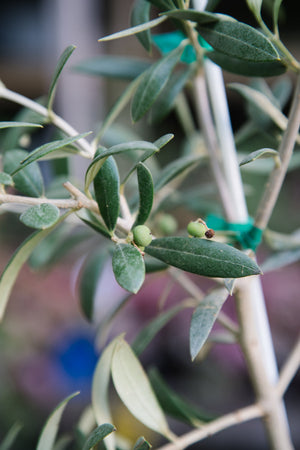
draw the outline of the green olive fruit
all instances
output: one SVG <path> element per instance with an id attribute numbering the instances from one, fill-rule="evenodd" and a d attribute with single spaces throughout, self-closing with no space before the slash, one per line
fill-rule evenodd
<path id="1" fill-rule="evenodd" d="M 160 232 L 164 235 L 169 235 L 175 233 L 178 227 L 176 219 L 171 215 L 169 214 L 163 214 L 159 219 L 157 224 Z"/>
<path id="2" fill-rule="evenodd" d="M 204 224 L 200 223 L 202 222 L 193 221 L 189 223 L 187 227 L 187 230 L 190 236 L 197 237 L 201 238 L 205 236 L 205 233 L 207 229 Z"/>
<path id="3" fill-rule="evenodd" d="M 143 225 L 139 225 L 135 227 L 134 227 L 132 231 L 133 233 L 133 239 L 135 244 L 140 247 L 145 247 L 149 245 L 151 243 L 152 239 L 152 235 L 150 230 L 147 226 Z"/>

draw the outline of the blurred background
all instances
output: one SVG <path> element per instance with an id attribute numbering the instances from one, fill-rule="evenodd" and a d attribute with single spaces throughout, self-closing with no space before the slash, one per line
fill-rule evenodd
<path id="1" fill-rule="evenodd" d="M 61 259 L 58 255 L 40 271 L 35 270 L 35 263 L 25 266 L 19 276 L 11 298 L 6 317 L 0 329 L 0 441 L 15 422 L 22 424 L 21 439 L 17 440 L 14 449 L 34 449 L 43 424 L 51 410 L 66 396 L 79 389 L 82 394 L 70 403 L 61 428 L 67 433 L 73 430 L 82 410 L 90 402 L 90 385 L 93 371 L 101 350 L 94 345 L 96 329 L 83 318 L 78 301 L 77 277 L 88 249 L 103 243 L 100 237 L 91 236 Z M 70 0 L 12 0 L 0 2 L 0 79 L 10 89 L 34 99 L 47 93 L 52 74 L 59 56 L 68 45 L 75 44 L 76 48 L 60 79 L 55 105 L 55 110 L 76 128 L 79 133 L 95 129 L 125 87 L 125 82 L 84 75 L 74 70 L 74 66 L 80 62 L 104 54 L 130 55 L 149 59 L 135 37 L 100 44 L 96 41 L 102 36 L 128 27 L 132 1 Z M 142 359 L 147 368 L 155 364 L 173 388 L 209 414 L 218 415 L 249 403 L 253 398 L 243 358 L 236 346 L 214 345 L 206 359 L 192 364 L 189 357 L 188 332 L 190 316 L 189 312 L 178 315 L 154 341 L 145 352 Z M 295 263 L 282 270 L 268 273 L 262 278 L 279 364 L 283 363 L 299 331 L 299 264 Z M 125 308 L 120 319 L 114 322 L 111 332 L 114 335 L 125 330 L 129 341 L 150 318 L 155 316 L 162 293 L 168 291 L 168 302 L 177 303 L 185 295 L 165 274 L 149 275 L 144 288 Z M 206 449 L 267 449 L 263 428 L 258 420 L 226 431 L 192 448 Z M 271 222 L 272 230 L 288 233 L 299 227 L 299 168 L 289 173 Z M 119 120 L 121 132 L 107 138 L 113 142 L 123 136 L 153 140 L 166 132 L 175 132 L 174 151 L 182 144 L 182 133 L 178 128 L 177 117 L 172 114 L 165 123 L 154 126 L 143 120 L 132 127 L 128 111 L 124 111 Z M 1 272 L 14 250 L 29 233 L 14 214 L 0 210 L 0 266 Z M 299 35 L 299 7 L 295 2 L 286 0 L 283 4 L 280 30 L 283 41 L 296 57 L 300 58 Z M 103 310 L 108 311 L 125 297 L 125 293 L 115 284 L 112 273 L 107 269 L 98 293 Z M 300 448 L 299 374 L 286 396 L 288 414 L 295 443 Z M 149 431 L 144 429 L 118 404 L 115 412 L 116 424 L 127 437 L 133 439 L 143 433 L 155 444 L 155 439 Z M 219 1 L 218 11 L 232 15 L 238 19 L 254 25 L 246 6 L 246 2 Z M 243 103 L 236 93 L 228 92 L 234 131 L 238 130 L 248 116 Z M 0 120 L 11 120 L 19 110 L 17 105 L 0 99 Z M 69 175 L 81 181 L 86 166 L 74 157 L 68 166 Z M 263 186 L 266 177 L 252 173 L 244 173 L 244 180 L 248 185 Z M 191 213 L 183 208 L 173 211 L 180 226 L 184 224 Z M 247 82 L 247 80 L 225 72 L 225 82 L 236 81 Z M 259 196 L 252 194 L 248 199 L 250 212 L 254 210 Z M 211 285 L 199 276 L 192 278 L 205 289 Z M 258 256 L 262 261 L 270 251 L 263 244 Z M 44 164 L 43 172 L 50 185 L 52 171 Z M 227 312 L 234 316 L 233 302 L 230 298 L 226 303 Z M 171 160 L 172 150 L 162 157 L 162 165 Z M 38 135 L 35 139 L 36 146 L 45 139 L 46 135 Z M 179 432 L 186 430 L 175 422 Z M 288 81 L 293 84 L 294 78 L 288 74 Z M 104 284 L 110 285 L 109 292 L 105 291 Z M 60 167 L 61 173 L 65 174 L 65 168 Z M 252 151 L 251 146 L 242 150 Z M 203 207 L 197 214 L 205 212 Z"/>

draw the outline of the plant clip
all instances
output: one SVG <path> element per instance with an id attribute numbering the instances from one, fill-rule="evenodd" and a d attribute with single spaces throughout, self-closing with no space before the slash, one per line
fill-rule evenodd
<path id="1" fill-rule="evenodd" d="M 227 231 L 232 232 L 236 241 L 240 244 L 243 249 L 252 249 L 254 252 L 261 242 L 263 233 L 263 230 L 253 225 L 253 220 L 250 216 L 247 222 L 243 223 L 236 223 L 228 222 L 222 217 L 211 214 L 207 217 L 206 222 L 209 227 L 218 230 Z"/>
<path id="2" fill-rule="evenodd" d="M 179 31 L 172 32 L 159 34 L 152 36 L 152 40 L 161 53 L 164 55 L 170 52 L 179 46 L 180 44 L 186 37 L 183 32 Z M 181 61 L 187 64 L 190 64 L 196 61 L 196 53 L 192 45 L 187 45 L 184 50 L 181 57 Z M 214 49 L 199 35 L 198 41 L 202 48 L 208 51 L 212 51 Z"/>

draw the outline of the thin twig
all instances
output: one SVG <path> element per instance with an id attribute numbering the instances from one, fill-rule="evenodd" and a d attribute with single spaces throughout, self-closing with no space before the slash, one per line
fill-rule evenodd
<path id="1" fill-rule="evenodd" d="M 296 87 L 293 98 L 288 124 L 286 130 L 283 135 L 279 149 L 279 154 L 281 162 L 280 168 L 275 166 L 270 176 L 256 214 L 255 221 L 255 226 L 262 229 L 265 229 L 268 223 L 274 208 L 286 174 L 293 151 L 299 128 L 300 122 L 300 75 L 298 75 Z"/>
<path id="2" fill-rule="evenodd" d="M 287 389 L 291 381 L 299 368 L 300 364 L 300 336 L 297 342 L 292 351 L 288 357 L 281 371 L 279 380 L 276 388 L 278 396 L 282 397 Z"/>
<path id="3" fill-rule="evenodd" d="M 157 450 L 176 450 L 183 449 L 189 446 L 221 431 L 232 426 L 254 419 L 260 417 L 264 415 L 264 411 L 259 404 L 253 404 L 255 405 L 248 406 L 225 415 L 219 418 L 201 426 L 201 428 L 192 431 L 178 438 L 177 438 L 175 442 L 164 445 L 158 448 Z"/>
<path id="4" fill-rule="evenodd" d="M 68 181 L 64 183 L 63 184 L 64 187 L 77 201 L 79 209 L 80 207 L 84 207 L 98 214 L 99 214 L 99 210 L 98 205 L 94 200 L 90 199 L 83 193 L 71 183 Z"/>
<path id="5" fill-rule="evenodd" d="M 79 134 L 71 125 L 52 111 L 50 111 L 50 114 L 48 109 L 36 102 L 22 95 L 8 89 L 2 84 L 0 84 L 0 98 L 3 98 L 12 101 L 36 112 L 47 119 L 54 125 L 60 129 L 66 134 L 71 137 L 75 136 Z M 77 141 L 77 145 L 83 150 L 82 156 L 93 158 L 94 154 L 94 150 L 92 146 L 83 138 Z"/>
<path id="6" fill-rule="evenodd" d="M 49 203 L 59 208 L 64 209 L 76 209 L 80 208 L 78 200 L 73 199 L 50 199 L 43 197 L 37 198 L 8 194 L 0 194 L 0 204 L 12 203 L 22 205 L 38 205 L 46 203 Z"/>

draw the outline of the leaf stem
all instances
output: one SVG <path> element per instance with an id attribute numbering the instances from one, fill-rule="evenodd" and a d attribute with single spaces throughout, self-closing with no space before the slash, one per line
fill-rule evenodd
<path id="1" fill-rule="evenodd" d="M 75 136 L 79 134 L 71 125 L 59 116 L 52 111 L 50 111 L 45 107 L 34 101 L 22 95 L 8 89 L 2 84 L 0 84 L 0 98 L 6 99 L 16 103 L 23 106 L 36 112 L 47 119 L 51 123 L 60 129 L 66 134 L 71 137 Z M 92 159 L 94 155 L 94 151 L 90 143 L 83 138 L 77 141 L 77 145 L 81 148 L 82 152 L 82 156 Z"/>

